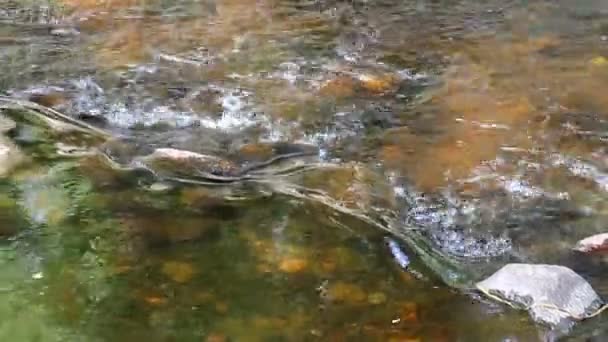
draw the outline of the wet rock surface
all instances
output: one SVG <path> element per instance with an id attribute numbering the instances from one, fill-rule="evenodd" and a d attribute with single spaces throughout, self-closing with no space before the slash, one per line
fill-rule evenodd
<path id="1" fill-rule="evenodd" d="M 0 80 L 7 95 L 27 99 L 108 131 L 120 138 L 105 144 L 39 128 L 37 123 L 18 124 L 14 141 L 36 163 L 67 163 L 59 173 L 68 173 L 73 162 L 92 186 L 64 193 L 62 189 L 83 182 L 72 174 L 59 184 L 30 177 L 0 179 L 15 183 L 28 220 L 62 239 L 26 238 L 37 253 L 46 249 L 52 262 L 42 262 L 48 286 L 53 308 L 65 309 L 72 322 L 81 321 L 81 311 L 100 315 L 84 318 L 108 340 L 201 340 L 200 331 L 229 340 L 245 340 L 261 330 L 260 340 L 306 338 L 307 334 L 327 340 L 536 340 L 536 327 L 513 311 L 507 324 L 498 308 L 471 308 L 468 297 L 443 285 L 467 288 L 508 262 L 567 264 L 588 279 L 602 296 L 606 288 L 604 256 L 571 253 L 576 239 L 605 230 L 608 182 L 606 145 L 606 20 L 601 2 L 538 1 L 525 8 L 517 1 L 350 1 L 207 1 L 59 0 L 26 9 L 39 1 L 1 1 L 0 26 Z M 376 242 L 352 227 L 364 225 L 374 232 L 386 230 L 404 247 L 413 268 L 445 280 L 438 289 L 401 271 L 385 249 L 369 252 Z M 89 256 L 118 255 L 121 248 L 141 244 L 115 263 L 123 276 L 111 286 L 91 270 L 102 270 Z M 330 297 L 319 314 L 317 296 L 308 296 L 327 278 Z M 124 287 L 112 288 L 111 305 L 99 302 L 109 287 L 120 286 L 124 278 L 141 299 L 134 302 Z M 249 234 L 250 255 L 234 235 L 233 226 Z M 159 179 L 166 177 L 213 180 L 212 186 Z M 331 247 L 339 246 L 358 258 L 345 264 Z M 308 158 L 274 158 L 310 150 Z M 77 274 L 82 274 L 93 291 L 83 291 Z M 70 270 L 84 254 L 85 269 Z M 253 175 L 265 185 L 240 182 Z M 154 172 L 131 172 L 137 163 Z M 325 234 L 338 231 L 345 233 L 337 241 Z M 118 229 L 129 232 L 124 240 L 116 240 Z M 99 151 L 112 158 L 113 164 L 98 156 Z M 463 267 L 444 267 L 443 260 Z"/>
<path id="2" fill-rule="evenodd" d="M 21 162 L 24 158 L 19 149 L 12 141 L 0 135 L 0 177 L 6 176 L 11 170 Z"/>
<path id="3" fill-rule="evenodd" d="M 16 128 L 16 123 L 12 120 L 3 115 L 0 115 L 0 133 L 4 134 Z"/>
<path id="4" fill-rule="evenodd" d="M 584 319 L 596 313 L 602 307 L 603 302 L 588 282 L 583 278 L 567 267 L 554 265 L 508 264 L 488 278 L 476 284 L 479 290 L 495 299 L 502 301 L 514 307 L 528 310 L 534 320 L 560 330 L 567 331 L 573 326 L 576 321 Z"/>
<path id="5" fill-rule="evenodd" d="M 608 252 L 608 233 L 603 233 L 591 236 L 579 241 L 574 248 L 574 250 L 587 253 L 590 252 Z"/>
<path id="6" fill-rule="evenodd" d="M 3 135 L 16 128 L 16 123 L 12 120 L 0 114 L 0 177 L 6 176 L 14 167 L 24 160 L 24 157 L 17 146 L 12 141 Z"/>

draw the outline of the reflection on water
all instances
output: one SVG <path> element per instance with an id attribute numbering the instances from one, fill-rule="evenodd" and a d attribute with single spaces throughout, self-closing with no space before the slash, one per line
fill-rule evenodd
<path id="1" fill-rule="evenodd" d="M 271 187 L 246 184 L 211 187 L 179 186 L 154 183 L 151 177 L 118 172 L 92 158 L 66 160 L 46 157 L 48 139 L 33 126 L 19 125 L 10 135 L 30 158 L 0 184 L 0 252 L 1 282 L 0 337 L 13 340 L 207 340 L 380 340 L 384 341 L 537 340 L 544 333 L 523 314 L 447 288 L 422 261 L 411 255 L 420 278 L 399 269 L 384 244 L 383 232 L 358 217 L 396 218 L 397 230 L 418 232 L 435 247 L 453 258 L 498 265 L 509 260 L 566 264 L 588 278 L 603 296 L 607 295 L 605 256 L 575 257 L 569 250 L 578 239 L 605 230 L 608 165 L 605 158 L 608 70 L 608 7 L 603 0 L 567 1 L 383 1 L 378 3 L 329 1 L 57 0 L 0 1 L 0 91 L 46 105 L 104 128 L 128 143 L 111 151 L 120 156 L 169 147 L 246 162 L 268 160 L 270 143 L 287 142 L 318 145 L 320 161 L 342 164 L 340 168 L 288 178 L 309 189 L 334 207 L 274 193 Z M 601 317 L 578 330 L 583 335 L 606 323 Z"/>

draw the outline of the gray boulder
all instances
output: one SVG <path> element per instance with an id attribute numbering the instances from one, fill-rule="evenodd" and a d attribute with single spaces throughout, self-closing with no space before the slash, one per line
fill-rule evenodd
<path id="1" fill-rule="evenodd" d="M 587 318 L 597 312 L 603 305 L 602 301 L 588 282 L 579 275 L 567 267 L 550 265 L 514 264 L 508 264 L 486 279 L 476 284 L 479 290 L 492 298 L 508 304 L 514 307 L 528 310 L 533 319 L 537 322 L 548 325 L 559 330 L 569 330 L 576 321 Z"/>

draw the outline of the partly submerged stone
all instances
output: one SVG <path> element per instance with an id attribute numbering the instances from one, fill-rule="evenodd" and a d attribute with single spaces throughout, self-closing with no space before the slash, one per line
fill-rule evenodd
<path id="1" fill-rule="evenodd" d="M 318 149 L 312 145 L 277 143 L 270 144 L 266 147 L 258 147 L 262 150 L 266 148 L 268 156 L 261 158 L 254 156 L 238 155 L 226 158 L 210 154 L 205 154 L 173 148 L 157 148 L 152 153 L 142 156 L 135 156 L 130 166 L 148 169 L 158 176 L 171 178 L 186 181 L 234 182 L 248 179 L 254 177 L 260 178 L 279 173 L 283 174 L 300 169 L 310 162 L 309 157 L 314 156 L 313 165 L 318 155 Z"/>
<path id="2" fill-rule="evenodd" d="M 16 128 L 16 122 L 12 120 L 5 116 L 0 114 L 0 133 L 6 133 Z"/>
<path id="3" fill-rule="evenodd" d="M 528 310 L 534 320 L 560 330 L 569 330 L 575 321 L 587 318 L 597 313 L 602 306 L 603 302 L 588 282 L 579 275 L 567 267 L 554 265 L 508 264 L 486 279 L 476 284 L 477 288 L 485 294 L 492 298 L 506 303 L 514 307 Z"/>
<path id="4" fill-rule="evenodd" d="M 574 248 L 574 250 L 585 253 L 594 252 L 608 252 L 608 233 L 604 233 L 591 236 L 579 241 Z"/>
<path id="5" fill-rule="evenodd" d="M 24 157 L 20 150 L 14 143 L 4 136 L 0 136 L 0 177 L 4 177 L 15 167 L 23 161 Z"/>
<path id="6" fill-rule="evenodd" d="M 18 148 L 14 143 L 4 136 L 0 135 L 0 177 L 4 176 L 18 164 L 23 160 L 23 156 Z M 16 123 L 12 120 L 3 115 L 0 114 L 0 134 L 4 134 L 16 128 Z"/>
<path id="7" fill-rule="evenodd" d="M 148 168 L 158 175 L 164 177 L 183 177 L 192 178 L 201 177 L 209 179 L 230 180 L 239 176 L 240 167 L 229 160 L 210 155 L 201 154 L 189 151 L 170 148 L 158 148 L 153 153 L 146 156 L 136 158 L 135 162 Z"/>

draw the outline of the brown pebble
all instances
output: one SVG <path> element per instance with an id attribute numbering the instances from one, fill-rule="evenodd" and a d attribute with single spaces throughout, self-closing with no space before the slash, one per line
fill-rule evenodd
<path id="1" fill-rule="evenodd" d="M 404 321 L 412 323 L 417 323 L 418 321 L 418 307 L 416 303 L 414 302 L 405 302 L 401 307 L 400 317 L 402 321 Z"/>
<path id="2" fill-rule="evenodd" d="M 279 265 L 279 269 L 283 272 L 288 273 L 296 273 L 300 272 L 304 270 L 308 267 L 308 261 L 302 258 L 289 258 L 281 261 Z"/>
<path id="3" fill-rule="evenodd" d="M 219 313 L 223 314 L 227 313 L 229 308 L 227 303 L 226 303 L 222 301 L 219 301 L 215 303 L 215 310 Z"/>
<path id="4" fill-rule="evenodd" d="M 331 285 L 328 289 L 328 298 L 333 301 L 352 303 L 357 303 L 366 300 L 367 296 L 364 290 L 357 285 L 343 282 L 338 282 Z"/>
<path id="5" fill-rule="evenodd" d="M 269 265 L 266 263 L 261 263 L 257 265 L 256 266 L 256 270 L 260 273 L 272 273 L 273 271 L 273 270 L 270 265 Z"/>
<path id="6" fill-rule="evenodd" d="M 321 96 L 330 96 L 339 98 L 343 98 L 353 96 L 355 93 L 356 81 L 350 77 L 343 76 L 338 78 L 331 80 L 327 82 L 321 87 L 319 91 Z"/>
<path id="7" fill-rule="evenodd" d="M 334 272 L 337 268 L 337 266 L 336 262 L 328 258 L 328 259 L 321 260 L 320 265 L 322 271 L 326 273 L 330 273 Z"/>
<path id="8" fill-rule="evenodd" d="M 57 92 L 49 92 L 51 93 L 37 94 L 32 94 L 29 99 L 31 101 L 46 107 L 53 107 L 58 106 L 67 102 L 67 99 L 63 93 Z"/>
<path id="9" fill-rule="evenodd" d="M 144 300 L 145 302 L 151 305 L 160 306 L 158 305 L 163 305 L 167 303 L 167 299 L 163 297 L 157 296 L 148 296 L 144 298 Z"/>
<path id="10" fill-rule="evenodd" d="M 422 340 L 419 338 L 412 337 L 398 336 L 393 336 L 388 339 L 389 342 L 419 342 Z"/>
<path id="11" fill-rule="evenodd" d="M 375 292 L 368 295 L 368 302 L 371 304 L 377 305 L 382 304 L 385 302 L 386 302 L 387 298 L 385 294 L 381 292 Z"/>
<path id="12" fill-rule="evenodd" d="M 214 296 L 211 292 L 207 291 L 201 291 L 196 293 L 195 293 L 193 297 L 193 302 L 198 305 L 205 304 L 212 302 L 214 300 Z"/>
<path id="13" fill-rule="evenodd" d="M 208 335 L 207 336 L 205 341 L 208 342 L 224 342 L 228 339 L 227 338 L 224 334 L 218 333 L 212 333 Z"/>
<path id="14" fill-rule="evenodd" d="M 173 261 L 169 261 L 162 264 L 162 273 L 174 281 L 178 283 L 183 283 L 187 282 L 191 280 L 195 273 L 194 268 L 191 263 Z"/>
<path id="15" fill-rule="evenodd" d="M 377 93 L 383 93 L 388 91 L 392 89 L 396 83 L 396 79 L 390 75 L 375 76 L 369 75 L 361 75 L 360 80 L 361 84 L 364 89 L 370 92 Z"/>

